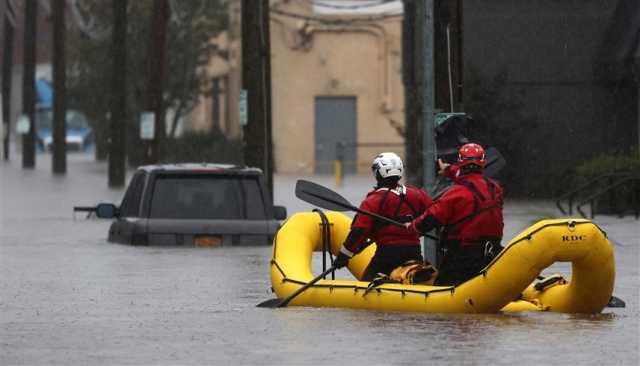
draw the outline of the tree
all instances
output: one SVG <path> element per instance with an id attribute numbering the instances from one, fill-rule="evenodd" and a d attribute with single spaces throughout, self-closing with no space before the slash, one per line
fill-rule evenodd
<path id="1" fill-rule="evenodd" d="M 212 42 L 213 38 L 228 29 L 228 0 L 201 0 L 193 2 L 175 1 L 170 3 L 172 12 L 167 41 L 169 53 L 168 64 L 169 75 L 166 81 L 165 92 L 165 99 L 168 108 L 174 110 L 169 137 L 174 137 L 178 121 L 195 107 L 199 97 L 211 93 L 212 83 L 207 77 L 206 70 L 202 67 L 207 64 L 212 56 L 217 55 L 228 60 L 228 53 Z M 180 57 L 175 57 L 174 52 L 181 52 Z"/>
<path id="2" fill-rule="evenodd" d="M 171 0 L 170 5 L 171 14 L 167 42 L 167 73 L 163 88 L 163 98 L 165 110 L 173 110 L 170 138 L 174 136 L 177 122 L 192 110 L 200 97 L 210 92 L 211 83 L 206 76 L 205 66 L 214 54 L 227 56 L 212 40 L 227 29 L 228 19 L 228 0 L 196 0 L 187 2 Z M 73 12 L 80 29 L 70 33 L 68 40 L 68 78 L 70 105 L 86 113 L 96 130 L 97 158 L 104 158 L 107 138 L 109 87 L 112 74 L 109 60 L 111 7 L 109 2 L 98 0 L 79 0 Z M 137 163 L 141 160 L 138 127 L 139 113 L 143 110 L 148 82 L 145 73 L 150 38 L 152 0 L 129 1 L 127 14 L 128 22 L 127 48 L 128 52 L 128 92 L 129 110 L 128 131 L 130 162 Z"/>

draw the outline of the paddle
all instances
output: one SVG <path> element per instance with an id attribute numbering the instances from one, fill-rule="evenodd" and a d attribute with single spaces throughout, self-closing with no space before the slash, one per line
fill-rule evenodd
<path id="1" fill-rule="evenodd" d="M 342 196 L 335 192 L 321 185 L 301 179 L 296 182 L 295 195 L 300 199 L 313 205 L 333 211 L 347 211 L 351 210 L 354 211 L 359 209 L 354 206 Z"/>
<path id="2" fill-rule="evenodd" d="M 612 295 L 607 305 L 605 306 L 612 308 L 624 308 L 626 307 L 626 303 L 621 299 L 617 297 Z"/>
<path id="3" fill-rule="evenodd" d="M 257 305 L 257 307 L 264 307 L 271 308 L 286 307 L 291 300 L 323 278 L 330 273 L 337 269 L 334 265 L 303 286 L 301 287 L 288 297 L 284 299 L 279 299 L 279 298 L 267 300 Z"/>
<path id="4" fill-rule="evenodd" d="M 507 164 L 504 158 L 498 150 L 492 147 L 491 147 L 486 150 L 485 157 L 486 162 L 484 167 L 483 174 L 487 177 L 493 177 Z"/>
<path id="5" fill-rule="evenodd" d="M 405 228 L 404 224 L 384 216 L 379 215 L 359 208 L 353 205 L 343 197 L 337 193 L 325 187 L 310 181 L 299 179 L 296 184 L 295 195 L 301 200 L 322 208 L 335 211 L 354 211 L 371 217 L 379 221 L 389 224 Z M 426 235 L 434 240 L 438 240 L 436 236 Z"/>

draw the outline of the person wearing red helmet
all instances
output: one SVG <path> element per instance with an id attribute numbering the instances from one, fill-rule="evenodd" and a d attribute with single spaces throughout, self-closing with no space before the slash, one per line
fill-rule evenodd
<path id="1" fill-rule="evenodd" d="M 479 144 L 469 143 L 459 148 L 457 164 L 449 165 L 439 160 L 440 173 L 452 179 L 454 184 L 429 206 L 425 213 L 406 225 L 411 231 L 425 233 L 435 228 L 440 228 L 440 247 L 444 254 L 438 269 L 439 273 L 435 281 L 436 285 L 457 285 L 473 277 L 481 270 L 502 250 L 501 241 L 503 234 L 503 190 L 499 183 L 483 176 L 482 172 L 485 165 L 484 149 Z"/>
<path id="2" fill-rule="evenodd" d="M 381 223 L 366 215 L 357 214 L 352 222 L 351 229 L 340 250 L 333 265 L 339 268 L 346 266 L 351 257 L 364 249 L 370 241 L 375 242 L 377 246 L 376 252 L 365 272 L 362 280 L 370 281 L 377 277 L 379 273 L 389 275 L 392 270 L 408 261 L 413 260 L 423 263 L 420 245 L 420 237 L 418 233 L 410 231 L 405 228 Z M 367 195 L 360 205 L 361 209 L 405 223 L 409 222 L 422 214 L 432 201 L 426 192 L 418 188 L 399 183 L 403 173 L 403 162 L 395 153 L 386 152 L 377 155 L 372 164 L 372 171 L 378 184 Z"/>

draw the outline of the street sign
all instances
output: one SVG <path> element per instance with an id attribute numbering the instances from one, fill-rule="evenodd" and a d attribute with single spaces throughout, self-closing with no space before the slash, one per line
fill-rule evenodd
<path id="1" fill-rule="evenodd" d="M 16 132 L 20 134 L 28 134 L 30 131 L 30 120 L 28 116 L 24 114 L 23 114 L 18 118 L 16 128 Z"/>
<path id="2" fill-rule="evenodd" d="M 462 112 L 458 112 L 454 113 L 436 113 L 434 118 L 434 122 L 436 127 L 440 125 L 444 122 L 451 117 L 456 116 L 466 116 L 466 113 Z"/>
<path id="3" fill-rule="evenodd" d="M 239 121 L 241 126 L 246 126 L 248 123 L 248 94 L 246 89 L 242 89 L 240 92 L 239 105 Z"/>
<path id="4" fill-rule="evenodd" d="M 155 112 L 142 112 L 140 118 L 140 140 L 153 140 L 155 136 Z"/>

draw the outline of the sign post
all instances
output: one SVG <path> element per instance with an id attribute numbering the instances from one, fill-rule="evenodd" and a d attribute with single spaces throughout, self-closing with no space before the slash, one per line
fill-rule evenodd
<path id="1" fill-rule="evenodd" d="M 150 141 L 154 139 L 155 133 L 155 113 L 153 112 L 146 111 L 141 113 L 140 118 L 140 140 Z"/>
<path id="2" fill-rule="evenodd" d="M 239 103 L 238 101 L 239 113 L 239 117 L 240 125 L 242 126 L 246 126 L 248 122 L 248 94 L 246 89 L 242 89 L 240 92 Z"/>

